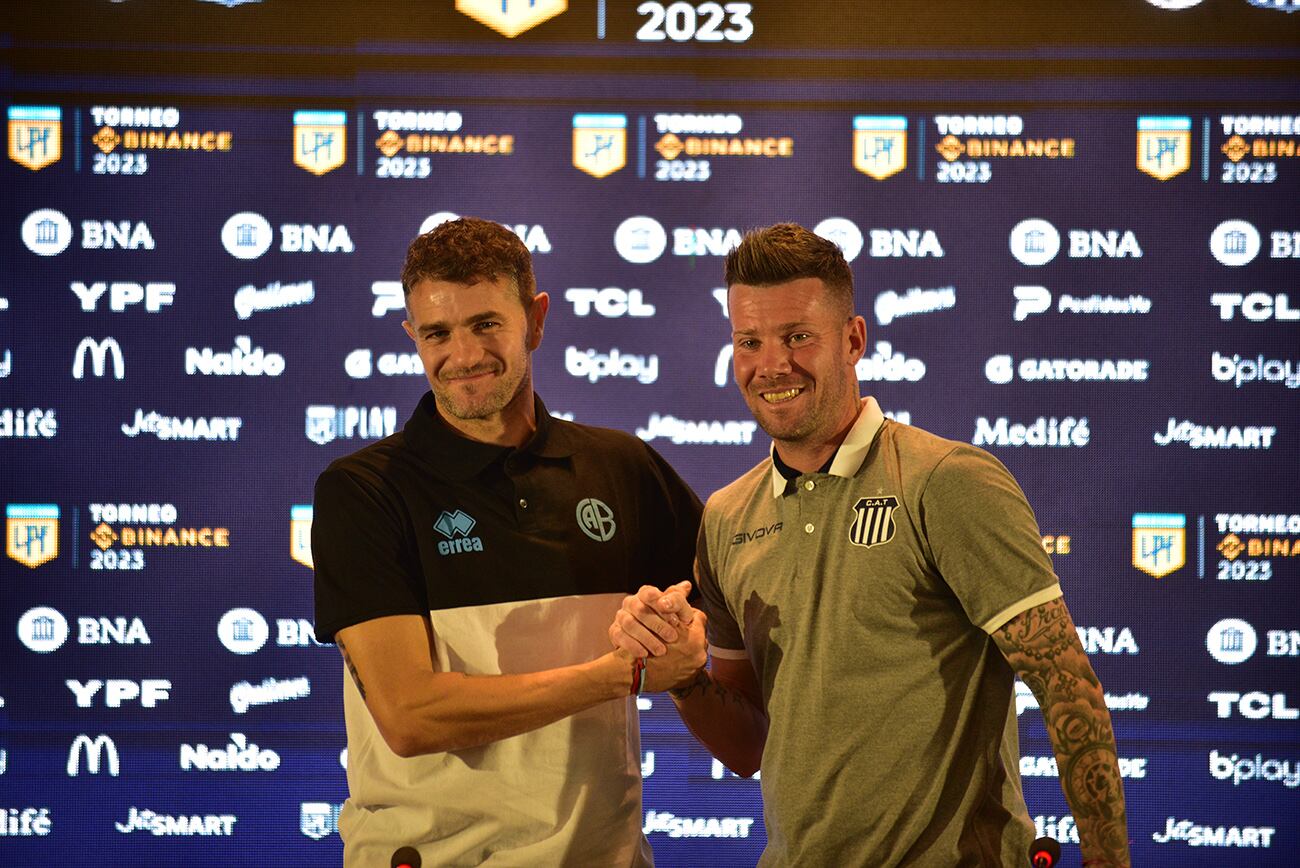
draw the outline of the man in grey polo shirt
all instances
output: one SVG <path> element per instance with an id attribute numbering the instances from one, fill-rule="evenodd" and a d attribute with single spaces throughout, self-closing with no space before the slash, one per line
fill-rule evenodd
<path id="1" fill-rule="evenodd" d="M 1111 726 L 1101 687 L 1081 647 L 1029 505 L 1008 470 L 985 451 L 885 419 L 874 398 L 859 399 L 855 365 L 866 347 L 865 321 L 853 313 L 852 274 L 837 246 L 792 223 L 751 232 L 726 261 L 736 380 L 757 421 L 774 440 L 771 456 L 709 499 L 701 528 L 695 568 L 713 661 L 689 687 L 672 692 L 684 722 L 715 755 L 740 775 L 761 770 L 768 840 L 760 865 L 1024 866 L 1034 833 L 1020 788 L 1012 677 L 1018 673 L 1039 699 L 1061 770 L 1060 781 L 1080 831 L 1080 845 L 1087 865 L 1129 865 L 1124 799 Z M 615 644 L 637 653 L 659 654 L 697 614 L 679 591 L 645 587 L 625 601 L 610 632 Z"/>

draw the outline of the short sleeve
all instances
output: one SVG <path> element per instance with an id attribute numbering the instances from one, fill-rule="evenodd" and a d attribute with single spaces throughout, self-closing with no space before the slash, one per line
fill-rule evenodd
<path id="1" fill-rule="evenodd" d="M 407 538 L 405 514 L 385 493 L 379 480 L 366 479 L 348 470 L 332 466 L 319 477 L 315 489 L 311 543 L 315 574 L 315 631 L 320 641 L 332 641 L 339 630 L 376 618 L 404 614 L 428 614 L 429 607 L 420 569 Z"/>
<path id="2" fill-rule="evenodd" d="M 642 513 L 652 515 L 654 532 L 646 535 L 649 558 L 647 575 L 651 584 L 663 588 L 691 577 L 703 506 L 698 497 L 661 455 L 644 442 L 643 447 L 648 454 L 650 475 L 650 509 Z M 634 593 L 638 588 L 629 588 L 627 593 Z"/>
<path id="3" fill-rule="evenodd" d="M 960 445 L 943 458 L 933 471 L 922 494 L 921 511 L 924 532 L 940 574 L 956 596 L 972 623 L 991 634 L 1017 614 L 1061 596 L 1059 582 L 1044 549 L 1035 516 L 1023 493 L 1011 474 L 996 458 L 981 449 Z"/>
<path id="4" fill-rule="evenodd" d="M 701 527 L 696 548 L 695 573 L 695 582 L 700 595 L 700 607 L 708 617 L 706 631 L 711 653 L 716 657 L 739 659 L 746 656 L 742 630 L 729 608 L 717 580 L 716 571 L 711 559 L 707 533 L 707 519 Z"/>

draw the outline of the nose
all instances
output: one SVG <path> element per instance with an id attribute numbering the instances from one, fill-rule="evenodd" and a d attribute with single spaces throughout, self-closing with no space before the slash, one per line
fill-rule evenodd
<path id="1" fill-rule="evenodd" d="M 473 368 L 482 360 L 484 353 L 483 347 L 475 335 L 469 329 L 455 329 L 449 337 L 447 345 L 448 353 L 447 364 L 455 370 L 464 370 Z"/>
<path id="2" fill-rule="evenodd" d="M 792 369 L 790 348 L 782 342 L 769 341 L 762 344 L 758 352 L 756 360 L 756 373 L 760 378 L 769 379 L 778 379 L 790 373 Z"/>

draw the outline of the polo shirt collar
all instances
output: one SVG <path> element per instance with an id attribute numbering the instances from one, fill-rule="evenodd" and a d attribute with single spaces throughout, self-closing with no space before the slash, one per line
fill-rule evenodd
<path id="1" fill-rule="evenodd" d="M 828 474 L 850 479 L 857 474 L 881 427 L 885 418 L 875 398 L 868 396 L 861 399 L 858 416 L 837 451 Z M 773 497 L 781 497 L 787 489 L 787 481 L 773 465 L 770 472 Z M 774 443 L 770 452 L 775 453 Z"/>
<path id="2" fill-rule="evenodd" d="M 408 445 L 419 450 L 423 458 L 430 462 L 439 475 L 450 480 L 465 481 L 475 477 L 504 455 L 515 450 L 511 447 L 479 442 L 465 437 L 447 425 L 438 413 L 434 394 L 430 390 L 424 394 L 402 431 Z M 537 431 L 518 451 L 548 458 L 570 457 L 575 451 L 570 433 L 564 425 L 555 423 L 539 396 L 534 394 Z"/>

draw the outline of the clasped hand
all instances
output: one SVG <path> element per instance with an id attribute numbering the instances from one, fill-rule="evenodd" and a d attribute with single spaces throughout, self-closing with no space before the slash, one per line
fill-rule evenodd
<path id="1" fill-rule="evenodd" d="M 647 657 L 645 692 L 656 692 L 684 686 L 694 680 L 707 661 L 707 641 L 705 635 L 706 615 L 690 605 L 687 599 L 691 586 L 690 581 L 684 581 L 663 590 L 647 585 L 625 598 L 609 629 L 609 637 L 616 650 L 631 657 Z"/>

